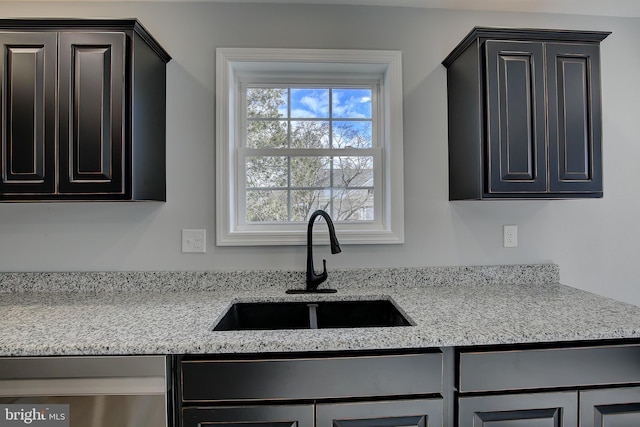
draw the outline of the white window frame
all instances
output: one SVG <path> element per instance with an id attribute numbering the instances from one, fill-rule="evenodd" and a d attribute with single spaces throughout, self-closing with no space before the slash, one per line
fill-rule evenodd
<path id="1" fill-rule="evenodd" d="M 221 246 L 299 245 L 306 244 L 306 224 L 297 223 L 249 223 L 239 218 L 238 186 L 243 184 L 244 178 L 238 176 L 238 150 L 243 150 L 241 138 L 242 106 L 238 104 L 241 84 L 248 74 L 269 76 L 291 74 L 291 83 L 334 79 L 338 76 L 347 83 L 350 75 L 357 79 L 371 79 L 376 75 L 379 82 L 378 122 L 380 129 L 378 147 L 382 173 L 380 179 L 375 182 L 376 197 L 382 197 L 381 209 L 375 221 L 335 222 L 336 232 L 341 244 L 399 244 L 404 242 L 403 150 L 402 87 L 401 53 L 397 51 L 304 49 L 217 48 L 216 56 L 216 245 Z M 315 227 L 320 239 L 325 239 L 328 233 L 321 227 Z"/>

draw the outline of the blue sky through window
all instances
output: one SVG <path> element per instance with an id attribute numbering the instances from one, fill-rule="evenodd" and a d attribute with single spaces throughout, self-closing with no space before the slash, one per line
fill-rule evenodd
<path id="1" fill-rule="evenodd" d="M 333 106 L 332 111 L 334 118 L 353 118 L 370 119 L 372 116 L 372 107 L 371 89 L 334 89 L 333 92 L 332 102 Z"/>
<path id="2" fill-rule="evenodd" d="M 371 89 L 335 88 L 332 91 L 332 110 L 333 118 L 360 119 L 372 119 L 372 98 Z M 329 118 L 330 112 L 329 104 L 330 92 L 329 88 L 291 88 L 291 118 Z M 287 104 L 285 100 L 279 110 L 280 114 L 285 117 L 287 116 Z"/>

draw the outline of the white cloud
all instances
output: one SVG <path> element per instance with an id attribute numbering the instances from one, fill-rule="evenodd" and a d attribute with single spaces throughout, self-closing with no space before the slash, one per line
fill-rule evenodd
<path id="1" fill-rule="evenodd" d="M 323 95 L 319 97 L 309 96 L 305 96 L 301 98 L 300 103 L 308 108 L 312 112 L 316 114 L 308 117 L 327 117 L 329 112 L 328 105 L 328 101 L 327 96 L 323 94 Z"/>
<path id="2" fill-rule="evenodd" d="M 291 112 L 291 117 L 294 118 L 317 118 L 319 114 L 317 114 L 312 111 L 304 109 L 293 109 Z"/>

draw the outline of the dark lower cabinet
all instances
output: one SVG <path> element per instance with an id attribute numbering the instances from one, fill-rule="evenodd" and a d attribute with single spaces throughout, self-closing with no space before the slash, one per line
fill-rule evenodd
<path id="1" fill-rule="evenodd" d="M 532 393 L 508 395 L 497 395 L 459 398 L 459 427 L 605 427 L 640 427 L 640 387 L 629 388 L 618 388 L 562 392 Z"/>
<path id="2" fill-rule="evenodd" d="M 210 407 L 192 407 L 183 409 L 182 413 L 183 427 L 198 427 L 214 425 L 220 427 L 314 427 L 314 414 L 313 405 L 262 405 L 260 406 L 232 406 Z"/>
<path id="3" fill-rule="evenodd" d="M 640 427 L 640 344 L 622 344 L 617 345 L 593 345 L 573 347 L 561 346 L 551 346 L 536 348 L 491 348 L 478 351 L 467 349 L 458 351 L 458 427 Z"/>
<path id="4" fill-rule="evenodd" d="M 182 410 L 183 427 L 198 427 L 212 425 L 220 427 L 244 426 L 251 427 L 394 427 L 398 426 L 409 427 L 442 427 L 442 399 L 421 400 L 377 401 L 349 403 L 294 404 L 243 406 L 189 407 Z"/>
<path id="5" fill-rule="evenodd" d="M 165 168 L 166 64 L 171 58 L 135 19 L 117 20 L 61 19 L 0 19 L 0 117 L 0 201 L 123 200 L 166 200 L 166 175 Z"/>
<path id="6" fill-rule="evenodd" d="M 305 355 L 297 357 L 282 355 L 262 355 L 237 359 L 211 358 L 187 355 L 178 357 L 176 382 L 179 386 L 177 411 L 180 419 L 176 421 L 179 427 L 242 425 L 252 426 L 293 427 L 444 427 L 443 378 L 443 354 L 439 351 L 420 352 L 341 355 L 337 354 Z"/>
<path id="7" fill-rule="evenodd" d="M 442 399 L 420 399 L 418 400 L 379 401 L 350 403 L 324 404 L 317 404 L 316 427 L 393 427 L 397 426 L 410 427 L 443 427 L 443 406 Z"/>
<path id="8" fill-rule="evenodd" d="M 577 427 L 577 392 L 557 392 L 553 393 L 540 393 L 470 397 L 459 398 L 459 427 Z"/>
<path id="9" fill-rule="evenodd" d="M 631 388 L 621 388 L 598 390 L 584 391 L 580 392 L 580 427 L 635 427 L 640 426 L 640 387 L 633 387 Z"/>
<path id="10" fill-rule="evenodd" d="M 264 355 L 224 358 L 191 355 L 177 356 L 174 382 L 178 386 L 175 427 L 242 427 L 611 427 L 640 427 L 640 343 L 626 341 L 611 343 L 517 345 L 416 350 L 391 354 L 383 352 L 342 354 Z"/>

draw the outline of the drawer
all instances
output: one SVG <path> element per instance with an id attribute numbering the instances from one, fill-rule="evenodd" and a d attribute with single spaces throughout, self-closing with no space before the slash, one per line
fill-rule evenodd
<path id="1" fill-rule="evenodd" d="M 249 401 L 258 400 L 303 400 L 329 398 L 372 397 L 392 396 L 412 394 L 436 394 L 442 391 L 442 353 L 322 358 L 290 359 L 216 360 L 182 360 L 181 365 L 181 381 L 182 401 L 189 402 Z"/>
<path id="2" fill-rule="evenodd" d="M 472 352 L 462 351 L 459 356 L 459 366 L 460 376 L 458 388 L 460 392 L 473 392 L 570 387 L 640 383 L 640 346 L 630 345 L 626 346 L 613 346 L 574 348 Z"/>

